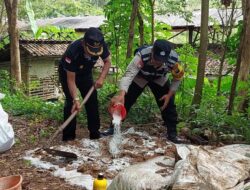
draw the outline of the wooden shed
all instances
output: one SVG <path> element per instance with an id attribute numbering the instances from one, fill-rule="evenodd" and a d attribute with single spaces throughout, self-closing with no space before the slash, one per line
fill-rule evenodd
<path id="1" fill-rule="evenodd" d="M 20 40 L 21 69 L 22 79 L 24 83 L 27 88 L 26 93 L 30 96 L 38 96 L 44 99 L 53 99 L 59 97 L 58 86 L 58 77 L 57 70 L 58 62 L 69 44 L 72 42 L 70 41 L 65 41 L 43 40 Z M 6 70 L 10 71 L 10 55 L 8 47 L 7 50 L 0 52 L 0 70 Z"/>
<path id="2" fill-rule="evenodd" d="M 20 40 L 20 48 L 21 66 L 21 70 L 22 80 L 27 88 L 26 92 L 28 96 L 36 96 L 40 97 L 45 100 L 58 98 L 60 95 L 60 84 L 59 86 L 57 67 L 58 69 L 58 63 L 68 46 L 72 41 L 40 40 Z M 0 70 L 5 70 L 10 71 L 10 48 L 6 48 L 0 51 Z M 99 59 L 95 66 L 96 72 L 100 72 L 103 66 L 103 62 Z M 116 66 L 111 66 L 109 74 L 113 74 L 118 70 Z"/>

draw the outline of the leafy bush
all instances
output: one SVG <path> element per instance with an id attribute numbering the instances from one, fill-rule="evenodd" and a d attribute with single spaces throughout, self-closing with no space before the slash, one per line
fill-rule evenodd
<path id="1" fill-rule="evenodd" d="M 219 97 L 215 96 L 217 97 L 208 97 L 202 101 L 202 104 L 201 104 L 199 109 L 196 109 L 196 115 L 195 117 L 190 119 L 190 123 L 192 123 L 194 128 L 199 128 L 203 130 L 208 129 L 218 137 L 220 133 L 221 134 L 229 134 L 240 135 L 244 137 L 249 143 L 250 141 L 250 125 L 249 127 L 250 120 L 242 115 L 238 113 L 234 113 L 233 115 L 227 115 L 227 114 L 225 107 L 226 103 L 227 105 L 227 101 L 226 97 L 221 96 Z"/>
<path id="2" fill-rule="evenodd" d="M 227 47 L 228 49 L 227 56 L 226 54 L 227 59 L 230 64 L 235 64 L 236 62 L 237 56 L 238 50 L 237 52 L 240 42 L 240 37 L 242 32 L 243 26 L 243 21 L 239 21 L 237 27 L 237 32 L 232 35 L 229 39 Z"/>
<path id="3" fill-rule="evenodd" d="M 10 92 L 10 86 L 11 84 L 9 79 L 9 75 L 7 71 L 0 71 L 1 78 L 0 79 L 0 92 L 5 94 L 6 95 L 4 99 L 1 102 L 3 106 L 6 111 L 13 115 L 25 115 L 31 117 L 35 117 L 35 115 L 41 115 L 45 118 L 58 120 L 62 120 L 62 103 L 60 102 L 46 102 L 36 97 L 27 97 L 22 90 L 19 90 L 15 92 Z"/>

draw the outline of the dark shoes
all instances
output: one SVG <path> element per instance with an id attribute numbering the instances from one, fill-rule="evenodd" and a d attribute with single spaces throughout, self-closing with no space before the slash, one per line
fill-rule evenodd
<path id="1" fill-rule="evenodd" d="M 188 142 L 186 140 L 176 136 L 168 136 L 167 139 L 172 142 L 176 144 L 183 144 Z"/>
<path id="2" fill-rule="evenodd" d="M 102 138 L 103 136 L 99 131 L 98 132 L 94 132 L 90 133 L 89 137 L 91 140 L 98 139 Z"/>
<path id="3" fill-rule="evenodd" d="M 61 138 L 63 139 L 61 140 L 66 142 L 67 141 L 71 141 L 75 140 L 75 136 L 64 136 Z"/>
<path id="4" fill-rule="evenodd" d="M 109 136 L 114 134 L 114 128 L 113 127 L 109 127 L 109 128 L 101 133 L 103 136 Z"/>

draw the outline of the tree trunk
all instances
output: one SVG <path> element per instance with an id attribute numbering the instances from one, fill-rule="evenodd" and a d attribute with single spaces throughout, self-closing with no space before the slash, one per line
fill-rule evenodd
<path id="1" fill-rule="evenodd" d="M 204 81 L 205 68 L 206 60 L 206 55 L 208 40 L 208 25 L 209 7 L 209 1 L 205 0 L 202 0 L 202 4 L 201 27 L 201 34 L 200 41 L 199 58 L 199 62 L 197 72 L 197 77 L 194 95 L 192 102 L 192 105 L 195 105 L 199 107 L 202 97 L 202 92 Z"/>
<path id="2" fill-rule="evenodd" d="M 149 3 L 151 7 L 151 15 L 152 13 L 151 18 L 151 44 L 155 43 L 154 42 L 154 37 L 155 39 L 154 34 L 154 24 L 155 26 L 154 17 L 154 10 L 155 0 L 149 0 Z"/>
<path id="3" fill-rule="evenodd" d="M 19 40 L 19 34 L 17 26 L 17 8 L 18 0 L 4 0 L 5 3 L 8 20 L 8 30 L 10 38 L 10 48 L 11 54 L 10 52 L 11 58 L 11 77 L 13 80 L 14 78 L 16 83 L 14 84 L 15 86 L 13 87 L 17 87 L 20 86 L 21 82 L 21 70 L 20 59 Z"/>
<path id="4" fill-rule="evenodd" d="M 140 41 L 140 45 L 141 47 L 144 43 L 144 23 L 141 15 L 140 12 L 139 8 L 138 7 L 137 16 L 139 24 L 139 33 Z"/>
<path id="5" fill-rule="evenodd" d="M 244 27 L 246 26 L 243 26 L 243 28 L 241 38 L 240 46 L 238 52 L 237 61 L 232 83 L 231 88 L 229 100 L 228 111 L 228 115 L 231 115 L 232 114 L 234 98 L 235 98 L 235 93 L 236 89 L 237 81 L 239 74 L 240 67 L 241 61 L 241 55 L 243 47 L 243 41 L 245 37 L 244 36 Z"/>
<path id="6" fill-rule="evenodd" d="M 134 0 L 132 1 L 133 3 L 130 19 L 129 35 L 129 36 L 127 48 L 127 53 L 126 58 L 130 58 L 132 55 L 133 42 L 134 36 L 135 21 L 138 10 L 138 0 Z"/>
<path id="7" fill-rule="evenodd" d="M 242 0 L 242 14 L 245 15 L 246 4 L 246 0 Z"/>
<path id="8" fill-rule="evenodd" d="M 238 95 L 242 97 L 240 102 L 238 106 L 238 110 L 242 112 L 246 112 L 248 108 L 249 100 L 248 93 L 250 86 L 249 87 L 249 82 L 250 62 L 250 55 L 249 51 L 250 47 L 250 3 L 248 0 L 245 5 L 245 9 L 244 14 L 245 12 L 244 18 L 245 30 L 245 39 L 243 43 L 243 45 L 241 57 L 241 62 L 239 74 L 239 80 L 244 83 L 246 84 L 241 88 Z"/>
<path id="9" fill-rule="evenodd" d="M 230 95 L 229 100 L 228 111 L 228 115 L 231 115 L 233 110 L 234 101 L 236 89 L 237 83 L 238 78 L 241 66 L 241 61 L 243 57 L 243 52 L 248 51 L 247 53 L 244 53 L 244 58 L 247 58 L 247 55 L 245 54 L 249 53 L 249 49 L 244 49 L 248 47 L 243 47 L 247 44 L 245 42 L 249 43 L 249 39 L 247 39 L 248 35 L 250 35 L 246 33 L 249 32 L 249 17 L 249 6 L 247 10 L 247 5 L 246 6 L 245 13 L 244 17 L 242 33 L 240 36 L 241 36 L 240 40 L 240 44 L 237 55 L 237 61 L 235 71 L 233 78 Z M 246 1 L 246 4 L 248 4 L 249 1 Z M 250 60 L 245 60 L 248 61 Z"/>
<path id="10" fill-rule="evenodd" d="M 4 19 L 4 10 L 5 12 L 4 6 L 4 2 L 1 2 L 1 3 L 0 7 L 1 5 L 0 10 L 1 8 L 0 13 L 0 34 L 2 34 L 4 30 L 5 26 L 4 25 L 4 21 L 3 23 Z"/>
<path id="11" fill-rule="evenodd" d="M 232 30 L 234 26 L 235 21 L 234 14 L 236 3 L 236 1 L 233 1 L 231 12 L 230 16 L 227 22 L 225 23 L 228 23 L 224 26 L 222 27 L 225 27 L 223 34 L 223 36 L 226 35 L 225 46 L 224 44 L 224 49 L 222 57 L 220 61 L 220 64 L 218 76 L 217 93 L 218 97 L 221 93 L 221 88 L 222 74 L 225 58 L 227 51 L 227 47 L 229 42 L 229 38 L 231 37 Z M 222 21 L 223 23 L 223 19 L 221 16 Z M 224 31 L 227 30 L 229 31 Z"/>

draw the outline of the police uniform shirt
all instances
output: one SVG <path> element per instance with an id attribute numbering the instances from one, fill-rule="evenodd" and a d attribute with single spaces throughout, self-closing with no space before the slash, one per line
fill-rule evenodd
<path id="1" fill-rule="evenodd" d="M 86 55 L 83 47 L 83 39 L 79 39 L 70 44 L 63 56 L 60 62 L 65 70 L 67 71 L 74 72 L 77 74 L 91 75 L 92 73 L 92 69 L 97 61 L 99 57 L 99 56 L 94 56 L 90 56 Z M 110 55 L 110 53 L 105 42 L 104 43 L 103 48 L 103 52 L 100 56 L 100 57 L 104 60 Z"/>
<path id="2" fill-rule="evenodd" d="M 165 74 L 170 73 L 171 73 L 171 71 L 174 66 L 174 65 L 179 64 L 178 61 L 178 57 L 177 53 L 173 50 L 171 50 L 168 61 L 158 68 L 156 70 L 160 71 L 159 74 L 161 75 L 157 76 L 158 73 L 147 73 L 147 71 L 143 71 L 143 67 L 146 65 L 144 63 L 147 61 L 150 61 L 151 52 L 153 47 L 149 45 L 149 47 L 144 48 L 139 52 L 138 52 L 128 66 L 126 71 L 122 79 L 121 79 L 119 87 L 120 87 L 120 90 L 125 90 L 123 91 L 127 92 L 129 87 L 132 82 L 132 81 L 142 88 L 143 88 L 148 84 L 147 75 L 149 75 L 153 74 L 157 77 L 152 81 L 155 83 L 161 86 L 162 86 L 166 83 L 168 79 L 168 75 Z M 179 86 L 181 81 L 179 80 L 172 80 L 170 88 L 173 92 L 177 90 Z M 146 54 L 145 59 L 144 58 L 143 54 Z M 152 63 L 148 62 L 147 64 L 151 64 Z M 161 74 L 161 71 L 165 71 L 163 72 Z"/>

